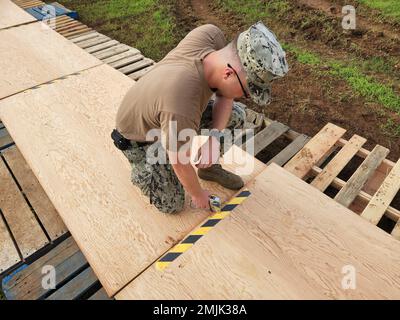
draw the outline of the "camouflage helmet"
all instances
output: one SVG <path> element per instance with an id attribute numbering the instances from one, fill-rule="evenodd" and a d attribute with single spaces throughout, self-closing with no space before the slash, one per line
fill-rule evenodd
<path id="1" fill-rule="evenodd" d="M 288 66 L 285 52 L 277 40 L 275 34 L 268 29 L 260 20 L 248 29 L 239 35 L 237 41 L 237 46 L 238 54 L 244 69 L 247 74 L 247 84 L 250 95 L 253 101 L 261 105 L 265 105 L 271 102 L 271 80 L 282 77 L 288 72 Z"/>

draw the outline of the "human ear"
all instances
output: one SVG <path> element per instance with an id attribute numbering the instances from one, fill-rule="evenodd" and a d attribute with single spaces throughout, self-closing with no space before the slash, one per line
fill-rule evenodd
<path id="1" fill-rule="evenodd" d="M 225 67 L 223 71 L 223 79 L 226 80 L 233 74 L 233 72 L 230 68 L 226 67 Z"/>

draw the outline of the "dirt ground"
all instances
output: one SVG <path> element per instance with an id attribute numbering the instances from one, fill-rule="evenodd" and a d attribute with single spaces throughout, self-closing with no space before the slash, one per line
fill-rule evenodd
<path id="1" fill-rule="evenodd" d="M 362 97 L 356 95 L 345 81 L 322 73 L 315 72 L 307 65 L 299 63 L 289 54 L 288 56 L 290 71 L 286 77 L 273 83 L 273 102 L 263 110 L 249 101 L 242 101 L 255 110 L 265 113 L 269 118 L 287 124 L 296 131 L 313 136 L 328 122 L 332 122 L 347 129 L 346 137 L 357 134 L 369 139 L 365 147 L 370 150 L 378 143 L 391 149 L 389 158 L 395 161 L 400 157 L 400 136 L 388 132 L 385 127 L 385 122 L 400 125 L 400 115 L 392 110 L 382 111 L 382 105 L 367 101 Z M 376 22 L 373 13 L 367 12 L 360 13 L 357 30 L 348 32 L 336 31 L 341 21 L 341 8 L 345 1 L 302 0 L 293 2 L 293 8 L 285 16 L 273 17 L 264 22 L 276 33 L 279 39 L 287 43 L 298 43 L 315 53 L 341 60 L 355 57 L 359 59 L 386 58 L 399 57 L 400 49 L 400 27 L 393 24 Z M 220 27 L 229 39 L 248 26 L 240 16 L 222 10 L 216 1 L 202 0 L 177 0 L 175 4 L 174 12 L 179 28 L 188 32 L 196 26 L 206 23 L 212 23 Z M 383 82 L 391 83 L 392 87 L 397 94 L 400 92 L 400 63 L 390 72 L 372 72 L 373 76 Z"/>

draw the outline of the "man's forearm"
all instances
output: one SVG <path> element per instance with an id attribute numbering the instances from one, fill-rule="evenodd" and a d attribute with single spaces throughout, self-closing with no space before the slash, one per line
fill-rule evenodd
<path id="1" fill-rule="evenodd" d="M 220 131 L 226 128 L 232 112 L 232 108 L 233 100 L 231 99 L 225 99 L 227 98 L 217 96 L 213 107 L 212 114 L 212 127 Z"/>
<path id="2" fill-rule="evenodd" d="M 186 191 L 193 197 L 197 197 L 202 191 L 203 190 L 200 185 L 197 175 L 193 167 L 190 163 L 188 164 L 182 164 L 178 163 L 172 165 L 176 175 Z"/>

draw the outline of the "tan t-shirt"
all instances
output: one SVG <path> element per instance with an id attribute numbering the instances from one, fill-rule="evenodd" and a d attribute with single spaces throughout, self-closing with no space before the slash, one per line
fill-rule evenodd
<path id="1" fill-rule="evenodd" d="M 193 30 L 149 72 L 133 85 L 124 98 L 119 108 L 116 118 L 116 128 L 127 139 L 138 141 L 145 141 L 147 132 L 152 129 L 161 129 L 168 139 L 169 122 L 175 119 L 177 126 L 177 133 L 186 128 L 198 131 L 201 117 L 213 92 L 209 87 L 204 75 L 202 60 L 209 53 L 221 49 L 227 44 L 222 31 L 214 25 L 207 24 Z M 178 141 L 178 148 L 184 143 Z"/>

